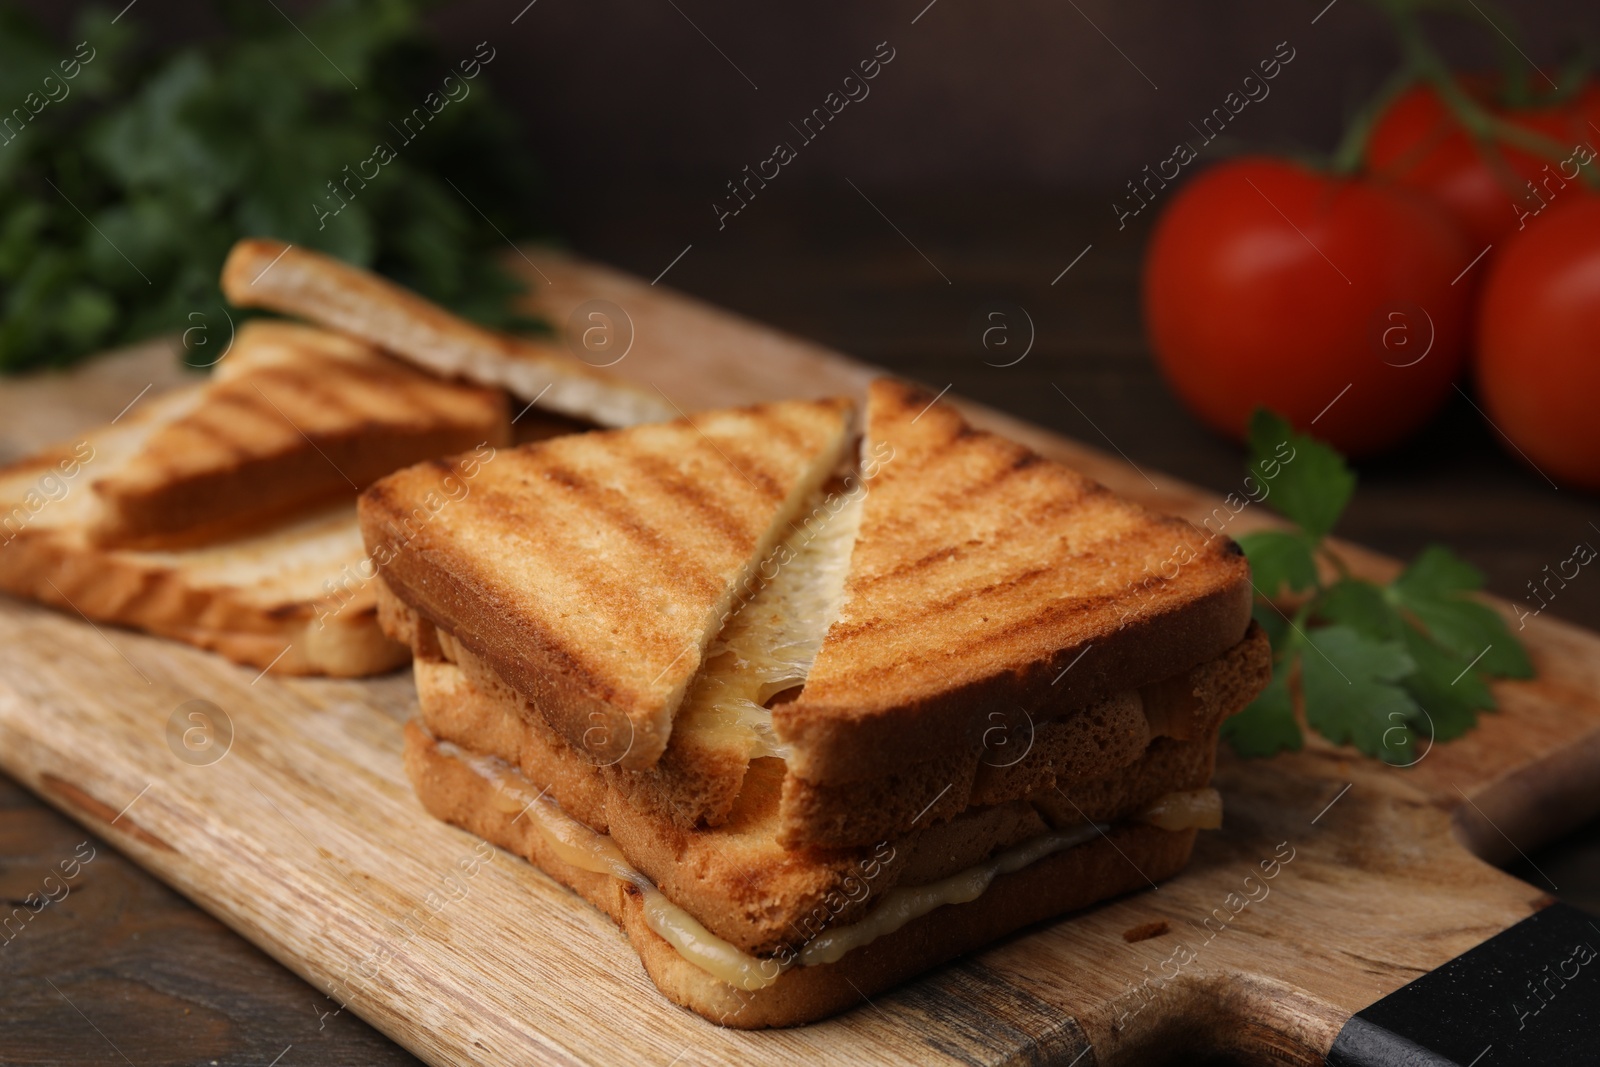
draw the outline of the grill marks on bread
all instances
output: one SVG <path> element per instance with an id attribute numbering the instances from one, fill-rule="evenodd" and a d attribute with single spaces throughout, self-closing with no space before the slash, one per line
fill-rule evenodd
<path id="1" fill-rule="evenodd" d="M 467 492 L 410 528 L 401 521 L 442 484 L 440 472 L 419 466 L 382 480 L 363 496 L 361 508 L 365 538 L 395 594 L 485 660 L 590 759 L 635 770 L 653 765 L 664 748 L 674 712 L 741 586 L 787 531 L 801 508 L 837 466 L 848 442 L 851 405 L 845 400 L 781 403 L 700 414 L 688 419 L 545 441 L 500 452 L 469 479 Z"/>
<path id="2" fill-rule="evenodd" d="M 89 528 L 96 543 L 106 546 L 161 547 L 194 544 L 251 528 L 341 497 L 348 499 L 368 483 L 394 469 L 438 455 L 462 451 L 483 442 L 503 443 L 509 432 L 505 398 L 498 391 L 440 381 L 397 362 L 366 345 L 312 328 L 256 321 L 245 326 L 195 407 L 157 429 L 121 467 L 92 483 L 100 507 Z"/>
<path id="3" fill-rule="evenodd" d="M 0 469 L 0 513 L 7 517 L 6 542 L 0 550 L 0 590 L 59 608 L 70 617 L 131 627 L 215 651 L 235 661 L 282 674 L 368 675 L 388 670 L 407 659 L 407 648 L 384 637 L 376 623 L 374 583 L 341 582 L 361 566 L 362 548 L 352 501 L 309 514 L 293 521 L 233 539 L 180 550 L 143 551 L 97 547 L 85 536 L 93 502 L 88 479 L 119 468 L 160 427 L 194 409 L 206 387 L 197 384 L 144 400 L 117 423 L 85 433 L 78 446 L 53 449 Z M 60 464 L 75 455 L 82 460 L 69 491 L 34 511 L 24 502 L 39 489 L 41 472 L 61 470 Z"/>
<path id="4" fill-rule="evenodd" d="M 847 780 L 879 773 L 884 758 L 924 759 L 946 746 L 965 746 L 981 734 L 981 710 L 997 700 L 1035 709 L 1047 701 L 1091 702 L 1116 689 L 1135 687 L 1214 657 L 1239 640 L 1249 619 L 1248 569 L 1241 557 L 1184 521 L 1154 515 L 1085 477 L 1018 444 L 970 426 L 955 409 L 906 384 L 883 379 L 871 384 L 867 420 L 868 453 L 889 454 L 872 474 L 840 619 L 834 624 L 799 699 L 773 710 L 777 735 L 796 751 L 790 769 L 814 780 Z M 878 751 L 891 740 L 897 722 L 901 733 L 917 724 L 898 754 Z M 1093 650 L 1059 689 L 1050 683 L 1087 649 Z"/>
<path id="5" fill-rule="evenodd" d="M 673 417 L 673 407 L 659 396 L 572 357 L 557 342 L 515 336 L 475 324 L 378 275 L 329 256 L 273 239 L 241 239 L 231 251 L 222 271 L 223 292 L 236 306 L 266 308 L 312 321 L 378 347 L 438 375 L 505 389 L 530 404 L 537 401 L 542 409 L 609 427 Z"/>

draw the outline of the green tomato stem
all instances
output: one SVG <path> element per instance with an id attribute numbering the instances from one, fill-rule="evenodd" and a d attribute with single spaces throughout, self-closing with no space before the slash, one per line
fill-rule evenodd
<path id="1" fill-rule="evenodd" d="M 1302 642 L 1308 640 L 1305 636 L 1305 628 L 1313 614 L 1313 610 L 1321 598 L 1323 590 L 1319 588 L 1318 592 L 1300 606 L 1291 620 L 1291 630 L 1285 640 L 1285 654 L 1299 647 Z"/>
<path id="2" fill-rule="evenodd" d="M 1411 63 L 1405 62 L 1384 84 L 1379 91 L 1351 120 L 1334 154 L 1331 170 L 1339 176 L 1352 176 L 1360 170 L 1368 142 L 1379 117 L 1394 100 L 1418 80 L 1418 72 Z"/>
<path id="3" fill-rule="evenodd" d="M 1427 38 L 1417 17 L 1423 10 L 1432 9 L 1467 17 L 1479 23 L 1486 19 L 1498 30 L 1501 24 L 1480 9 L 1488 0 L 1371 0 L 1390 20 L 1402 48 L 1402 72 L 1411 79 L 1428 81 L 1456 121 L 1474 141 L 1498 179 L 1510 192 L 1521 193 L 1525 183 L 1509 164 L 1499 146 L 1504 143 L 1556 164 L 1567 159 L 1571 149 L 1544 135 L 1526 129 L 1490 111 L 1465 90 Z M 1525 62 L 1513 43 L 1499 34 L 1506 102 L 1524 106 L 1536 102 L 1530 88 Z M 1586 172 L 1584 178 L 1593 186 L 1597 176 Z M 1504 23 L 1510 18 L 1495 8 Z"/>
<path id="4" fill-rule="evenodd" d="M 1348 565 L 1341 556 L 1328 547 L 1324 541 L 1316 545 L 1316 551 L 1333 565 L 1342 579 L 1348 579 L 1353 576 Z M 1319 591 L 1323 588 L 1319 577 Z"/>

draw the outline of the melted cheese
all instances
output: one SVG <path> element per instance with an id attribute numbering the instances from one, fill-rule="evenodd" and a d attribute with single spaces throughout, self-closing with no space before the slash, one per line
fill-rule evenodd
<path id="1" fill-rule="evenodd" d="M 495 785 L 495 808 L 527 817 L 557 857 L 572 867 L 625 880 L 641 890 L 645 923 L 689 962 L 736 989 L 754 991 L 772 984 L 791 965 L 815 966 L 835 962 L 851 951 L 887 935 L 942 906 L 977 900 L 998 876 L 1019 871 L 1049 856 L 1108 832 L 1108 826 L 1092 823 L 1040 835 L 1000 852 L 987 861 L 928 885 L 893 888 L 858 922 L 828 930 L 805 944 L 797 956 L 783 961 L 751 955 L 709 931 L 687 911 L 672 902 L 629 862 L 608 835 L 599 834 L 562 811 L 556 802 L 534 788 L 520 772 L 498 759 L 470 753 L 447 741 L 440 741 L 437 748 Z M 1165 795 L 1142 814 L 1141 819 L 1168 830 L 1220 825 L 1220 795 L 1212 788 Z"/>
<path id="2" fill-rule="evenodd" d="M 727 622 L 711 647 L 674 720 L 673 730 L 720 737 L 744 745 L 750 758 L 787 755 L 786 747 L 774 737 L 770 711 L 764 706 L 772 697 L 805 681 L 831 623 L 839 616 L 850 557 L 859 529 L 865 492 L 829 495 L 761 568 L 773 577 Z"/>
<path id="3" fill-rule="evenodd" d="M 1142 821 L 1169 831 L 1179 831 L 1191 829 L 1218 829 L 1222 823 L 1222 799 L 1217 790 L 1210 788 L 1168 793 L 1150 806 L 1140 817 Z"/>
<path id="4" fill-rule="evenodd" d="M 685 910 L 669 901 L 660 891 L 646 883 L 640 887 L 644 892 L 644 912 L 647 924 L 653 931 L 670 943 L 681 956 L 719 980 L 740 990 L 754 991 L 772 984 L 789 965 L 776 959 L 753 956 L 711 933 Z"/>
<path id="5" fill-rule="evenodd" d="M 631 866 L 609 836 L 600 834 L 563 812 L 555 801 L 534 790 L 526 778 L 503 761 L 470 753 L 449 742 L 438 742 L 439 751 L 462 762 L 496 786 L 494 803 L 498 810 L 529 818 L 541 837 L 562 862 L 585 871 L 612 876 L 635 885 L 641 893 L 646 925 L 670 944 L 684 958 L 724 983 L 749 992 L 773 984 L 784 968 L 775 960 L 758 958 L 715 936 L 685 910 L 671 902 L 642 874 Z"/>
<path id="6" fill-rule="evenodd" d="M 1085 842 L 1107 828 L 1097 824 L 1085 825 L 1042 835 L 998 854 L 988 861 L 931 884 L 913 887 L 897 887 L 887 893 L 881 903 L 858 922 L 826 931 L 807 943 L 799 953 L 802 965 L 817 965 L 835 962 L 849 952 L 897 930 L 911 921 L 944 905 L 974 901 L 983 894 L 997 875 L 1018 871 L 1052 854 Z"/>

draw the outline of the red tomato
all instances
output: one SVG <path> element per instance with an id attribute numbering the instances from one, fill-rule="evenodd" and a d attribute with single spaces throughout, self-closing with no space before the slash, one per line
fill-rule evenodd
<path id="1" fill-rule="evenodd" d="M 1491 111 L 1525 129 L 1546 136 L 1564 149 L 1559 159 L 1546 159 L 1501 142 L 1498 148 L 1511 175 L 1492 166 L 1431 86 L 1417 86 L 1400 95 L 1380 116 L 1366 146 L 1365 165 L 1375 175 L 1428 194 L 1443 204 L 1474 243 L 1474 251 L 1502 239 L 1517 228 L 1520 215 L 1541 205 L 1539 199 L 1562 184 L 1561 163 L 1580 145 L 1600 144 L 1600 130 L 1589 127 L 1591 120 L 1600 127 L 1600 87 L 1589 85 L 1560 104 L 1517 110 L 1485 104 Z M 1480 101 L 1488 101 L 1487 79 L 1472 79 L 1465 85 Z"/>
<path id="2" fill-rule="evenodd" d="M 1365 181 L 1330 177 L 1289 161 L 1253 157 L 1217 165 L 1182 188 L 1158 222 L 1144 264 L 1144 303 L 1147 329 L 1159 365 L 1172 387 L 1195 414 L 1223 434 L 1242 439 L 1250 413 L 1261 404 L 1352 455 L 1372 454 L 1393 445 L 1420 427 L 1443 401 L 1463 362 L 1470 286 L 1450 284 L 1472 259 L 1464 239 L 1440 208 L 1415 194 Z"/>
<path id="3" fill-rule="evenodd" d="M 1567 191 L 1523 231 L 1509 239 L 1484 281 L 1477 318 L 1475 375 L 1483 406 L 1493 423 L 1535 467 L 1558 483 L 1600 489 L 1600 331 L 1600 198 L 1577 189 Z"/>

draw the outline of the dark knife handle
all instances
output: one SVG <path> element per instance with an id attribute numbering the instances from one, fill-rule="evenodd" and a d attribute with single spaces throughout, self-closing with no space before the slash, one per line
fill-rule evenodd
<path id="1" fill-rule="evenodd" d="M 1326 1059 L 1330 1067 L 1510 1067 L 1514 1065 L 1600 1065 L 1600 922 L 1576 908 L 1555 903 L 1357 1013 L 1343 1027 Z"/>

